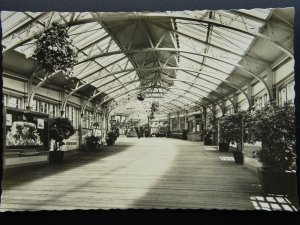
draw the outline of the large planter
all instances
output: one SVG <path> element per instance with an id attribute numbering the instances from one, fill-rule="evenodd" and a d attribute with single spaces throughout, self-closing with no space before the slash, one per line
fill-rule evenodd
<path id="1" fill-rule="evenodd" d="M 233 151 L 233 156 L 236 164 L 238 164 L 243 165 L 244 163 L 244 157 L 243 152 L 239 151 Z"/>
<path id="2" fill-rule="evenodd" d="M 63 161 L 64 155 L 64 151 L 50 151 L 49 154 L 49 163 L 51 164 L 62 163 Z"/>
<path id="3" fill-rule="evenodd" d="M 114 136 L 110 135 L 106 138 L 106 142 L 108 146 L 111 146 L 115 143 L 116 139 Z"/>
<path id="4" fill-rule="evenodd" d="M 188 131 L 187 130 L 183 130 L 182 133 L 182 138 L 183 140 L 187 140 L 189 138 L 187 137 Z"/>
<path id="5" fill-rule="evenodd" d="M 219 146 L 219 151 L 222 152 L 228 152 L 229 150 L 229 143 L 220 143 L 218 144 Z"/>
<path id="6" fill-rule="evenodd" d="M 90 142 L 92 143 L 87 143 L 88 152 L 89 151 L 96 151 L 97 147 L 97 143 L 96 143 Z"/>
<path id="7" fill-rule="evenodd" d="M 212 145 L 212 139 L 205 139 L 204 137 L 204 145 Z"/>
<path id="8" fill-rule="evenodd" d="M 262 189 L 265 194 L 279 194 L 283 195 L 296 196 L 297 194 L 297 180 L 296 173 L 290 172 L 277 171 L 262 169 L 264 168 L 257 168 L 258 172 L 258 174 Z"/>
<path id="9" fill-rule="evenodd" d="M 106 142 L 108 146 L 111 146 L 116 142 L 112 139 L 106 139 Z"/>

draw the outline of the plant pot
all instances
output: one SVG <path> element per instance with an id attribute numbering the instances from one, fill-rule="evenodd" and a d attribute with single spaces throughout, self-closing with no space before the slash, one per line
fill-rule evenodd
<path id="1" fill-rule="evenodd" d="M 188 131 L 187 130 L 183 130 L 182 133 L 182 140 L 187 140 L 187 135 Z"/>
<path id="2" fill-rule="evenodd" d="M 96 151 L 97 147 L 97 143 L 87 143 L 88 151 Z"/>
<path id="3" fill-rule="evenodd" d="M 244 161 L 244 159 L 243 152 L 239 151 L 233 151 L 233 156 L 236 164 L 240 164 L 243 165 Z"/>
<path id="4" fill-rule="evenodd" d="M 106 142 L 108 146 L 112 146 L 115 142 L 115 139 L 106 139 Z"/>
<path id="5" fill-rule="evenodd" d="M 210 139 L 204 139 L 204 145 L 212 145 L 212 140 Z"/>
<path id="6" fill-rule="evenodd" d="M 229 143 L 220 143 L 218 144 L 219 146 L 219 151 L 222 152 L 228 152 L 229 150 Z"/>
<path id="7" fill-rule="evenodd" d="M 64 151 L 50 151 L 49 154 L 49 163 L 53 164 L 58 163 L 62 163 L 63 161 L 64 155 Z"/>
<path id="8" fill-rule="evenodd" d="M 290 172 L 268 170 L 261 168 L 257 168 L 258 172 L 258 174 L 262 189 L 265 194 L 279 194 L 292 196 L 296 196 L 297 194 L 297 180 L 296 173 Z"/>

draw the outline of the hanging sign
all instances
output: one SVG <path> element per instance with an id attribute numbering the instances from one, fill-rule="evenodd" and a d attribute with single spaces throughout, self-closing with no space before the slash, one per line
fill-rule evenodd
<path id="1" fill-rule="evenodd" d="M 110 124 L 112 125 L 116 124 L 116 120 L 110 120 Z"/>

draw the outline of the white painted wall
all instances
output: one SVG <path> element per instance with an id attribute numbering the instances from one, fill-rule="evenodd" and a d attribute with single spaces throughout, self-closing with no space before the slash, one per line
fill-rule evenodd
<path id="1" fill-rule="evenodd" d="M 13 91 L 21 92 L 23 93 L 25 89 L 25 82 L 11 79 L 12 78 L 2 77 L 3 79 L 3 88 L 7 88 L 15 90 Z"/>
<path id="2" fill-rule="evenodd" d="M 274 71 L 274 84 L 277 84 L 284 79 L 290 74 L 294 72 L 294 60 L 291 60 L 287 62 L 283 65 L 278 68 Z"/>
<path id="3" fill-rule="evenodd" d="M 52 99 L 59 100 L 60 98 L 60 93 L 57 91 L 52 90 L 45 88 L 41 87 L 37 90 L 36 94 L 47 97 L 50 97 Z M 35 86 L 32 87 L 35 88 Z"/>

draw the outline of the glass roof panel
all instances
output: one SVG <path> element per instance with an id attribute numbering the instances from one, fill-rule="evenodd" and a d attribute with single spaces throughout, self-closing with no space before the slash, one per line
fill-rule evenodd
<path id="1" fill-rule="evenodd" d="M 118 97 L 129 93 L 135 100 L 135 94 L 145 89 L 151 98 L 140 104 L 144 106 L 155 99 L 160 102 L 167 102 L 171 107 L 176 109 L 176 105 L 182 106 L 186 104 L 194 105 L 196 101 L 200 101 L 201 96 L 208 96 L 212 90 L 217 91 L 220 84 L 231 76 L 237 65 L 247 53 L 256 36 L 247 34 L 247 32 L 255 33 L 260 31 L 272 9 L 258 9 L 254 10 L 219 10 L 210 12 L 209 10 L 198 11 L 166 12 L 165 16 L 180 16 L 189 18 L 185 18 L 171 20 L 167 19 L 157 20 L 156 22 L 161 24 L 158 35 L 150 21 L 148 39 L 145 34 L 145 28 L 136 25 L 135 31 L 138 35 L 123 33 L 127 31 L 132 32 L 132 29 L 125 29 L 125 25 L 129 27 L 138 22 L 127 22 L 126 16 L 132 16 L 132 13 L 120 13 L 120 21 L 98 21 L 96 13 L 61 12 L 43 13 L 21 12 L 1 12 L 3 35 L 9 36 L 2 41 L 4 46 L 12 45 L 15 50 L 23 54 L 28 58 L 32 55 L 34 48 L 34 42 L 31 37 L 36 33 L 42 31 L 47 24 L 51 26 L 51 22 L 55 21 L 71 24 L 68 30 L 71 40 L 79 51 L 78 64 L 73 67 L 73 76 L 98 88 L 102 92 L 107 92 L 110 97 Z M 151 50 L 143 50 L 144 46 L 150 47 L 150 38 L 154 44 L 161 43 L 152 55 Z M 149 71 L 149 67 L 158 67 L 158 70 Z M 81 20 L 86 20 L 86 23 L 73 24 Z M 19 42 L 27 39 L 26 43 L 18 46 Z M 164 66 L 169 67 L 179 67 L 170 69 L 160 68 Z M 148 12 L 140 13 L 148 16 Z M 160 46 L 168 46 L 165 50 Z M 121 20 L 122 29 L 119 28 Z M 218 25 L 209 23 L 213 21 Z M 128 53 L 132 50 L 137 52 Z M 171 52 L 169 49 L 174 46 Z"/>
<path id="2" fill-rule="evenodd" d="M 23 12 L 16 12 L 12 13 L 3 11 L 2 13 L 1 11 L 2 26 L 2 30 L 3 36 L 6 36 L 8 32 L 10 32 L 18 28 L 27 22 L 31 20 L 32 19 Z"/>

